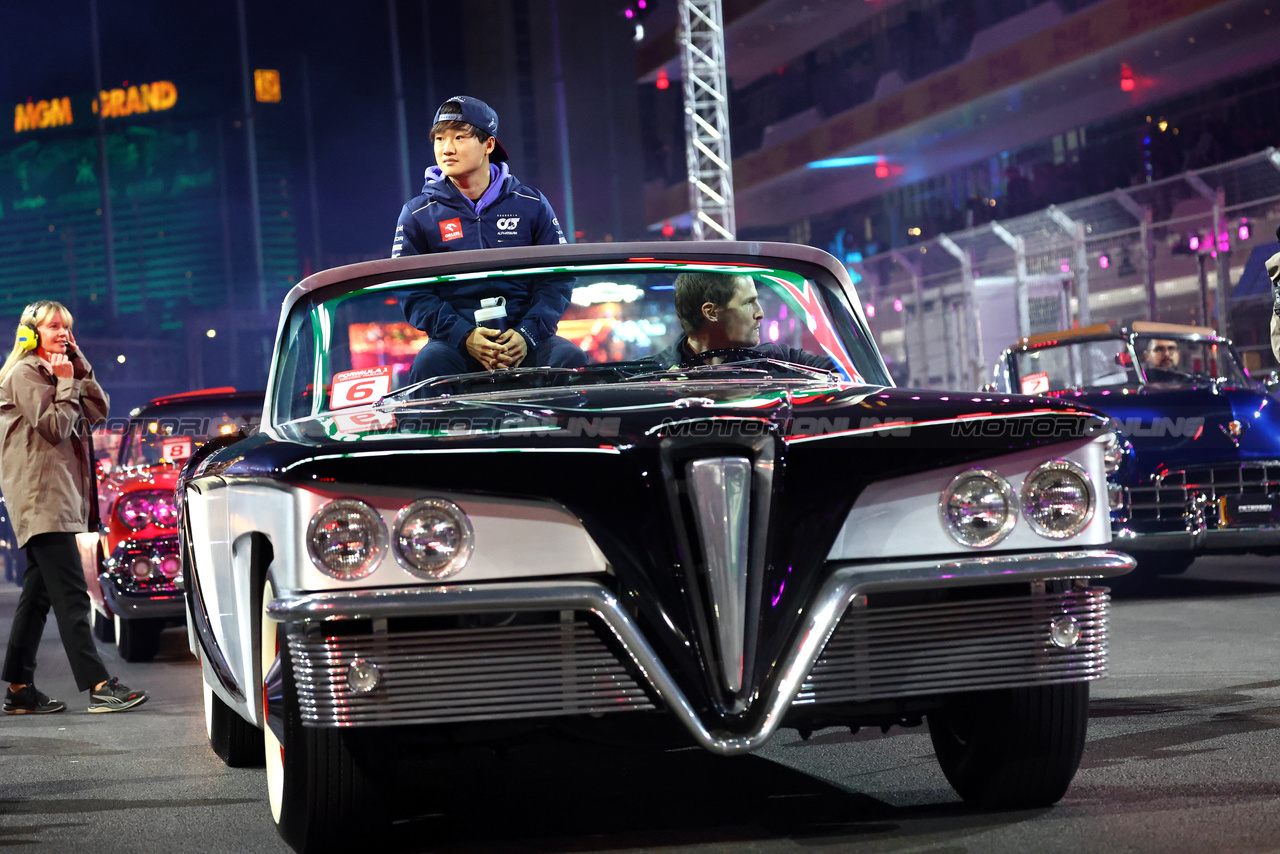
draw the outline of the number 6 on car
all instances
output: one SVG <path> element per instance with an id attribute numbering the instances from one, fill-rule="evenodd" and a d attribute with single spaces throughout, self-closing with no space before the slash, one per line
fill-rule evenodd
<path id="1" fill-rule="evenodd" d="M 390 365 L 346 371 L 335 374 L 332 381 L 331 408 L 336 409 L 372 403 L 390 392 L 392 369 Z"/>

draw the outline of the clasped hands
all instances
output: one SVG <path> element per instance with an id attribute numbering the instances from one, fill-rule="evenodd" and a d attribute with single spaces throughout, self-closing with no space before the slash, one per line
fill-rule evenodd
<path id="1" fill-rule="evenodd" d="M 515 368 L 522 364 L 528 353 L 527 343 L 523 335 L 515 330 L 501 331 L 484 327 L 477 327 L 464 339 L 467 352 L 488 370 L 494 370 Z"/>

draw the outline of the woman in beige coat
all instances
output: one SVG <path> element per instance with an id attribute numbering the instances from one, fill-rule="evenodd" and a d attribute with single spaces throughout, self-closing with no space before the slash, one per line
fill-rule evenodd
<path id="1" fill-rule="evenodd" d="M 39 301 L 24 308 L 12 352 L 0 370 L 0 489 L 9 505 L 18 545 L 26 550 L 27 566 L 9 640 L 1 678 L 10 683 L 2 709 L 7 715 L 61 712 L 66 704 L 37 690 L 34 683 L 37 650 L 51 606 L 79 689 L 90 691 L 89 712 L 125 711 L 146 701 L 146 692 L 127 688 L 110 675 L 98 654 L 89 627 L 90 604 L 75 535 L 89 530 L 94 472 L 89 440 L 90 427 L 106 420 L 109 402 L 86 358 L 75 347 L 71 313 L 59 302 Z"/>

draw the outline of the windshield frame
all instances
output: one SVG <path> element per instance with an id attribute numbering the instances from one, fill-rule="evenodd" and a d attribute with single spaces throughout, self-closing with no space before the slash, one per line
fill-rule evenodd
<path id="1" fill-rule="evenodd" d="M 112 467 L 116 469 L 128 469 L 165 464 L 160 462 L 125 462 L 135 455 L 149 423 L 173 425 L 175 430 L 158 438 L 188 436 L 192 438 L 192 451 L 219 434 L 209 434 L 206 430 L 194 431 L 182 428 L 212 421 L 218 411 L 224 414 L 243 411 L 246 416 L 237 416 L 224 424 L 234 424 L 237 419 L 244 417 L 245 423 L 237 428 L 251 433 L 260 428 L 262 411 L 256 400 L 248 408 L 237 405 L 245 399 L 245 394 L 221 399 L 196 399 L 157 406 L 153 404 L 133 412 L 124 429 L 112 460 Z"/>
<path id="2" fill-rule="evenodd" d="M 1132 369 L 1138 378 L 1137 387 L 1169 388 L 1191 384 L 1213 383 L 1229 387 L 1248 387 L 1254 382 L 1230 339 L 1196 333 L 1173 331 L 1142 331 L 1124 330 L 1113 334 L 1069 339 L 1049 346 L 1011 348 L 999 362 L 1007 366 L 1004 370 L 1004 381 L 1010 393 L 1019 393 L 1025 378 L 1019 358 L 1033 351 L 1074 347 L 1105 341 L 1114 341 L 1126 351 L 1132 361 Z M 1138 345 L 1138 338 L 1145 339 L 1157 338 L 1175 340 L 1189 344 L 1202 344 L 1222 348 L 1243 379 L 1243 384 L 1238 385 L 1224 377 L 1212 378 L 1188 373 L 1189 383 L 1179 383 L 1149 379 L 1147 366 Z M 1068 392 L 1099 393 L 1124 387 L 1118 385 L 1114 387 L 1092 386 L 1081 389 L 1066 389 L 1051 391 L 1050 397 Z M 997 380 L 1001 371 L 997 368 Z"/>
<path id="3" fill-rule="evenodd" d="M 266 393 L 264 430 L 296 420 L 300 417 L 281 407 L 278 398 L 294 323 L 328 301 L 363 290 L 401 291 L 441 276 L 551 272 L 564 267 L 635 263 L 649 268 L 676 265 L 706 269 L 708 265 L 751 268 L 762 273 L 778 269 L 792 272 L 823 290 L 822 303 L 837 334 L 868 385 L 893 386 L 892 381 L 846 269 L 830 255 L 813 247 L 785 244 L 723 242 L 715 245 L 659 243 L 570 245 L 477 250 L 369 262 L 320 272 L 292 289 L 282 308 Z M 324 360 L 315 358 L 311 383 L 323 387 Z M 328 347 L 328 341 L 316 340 L 317 347 Z"/>

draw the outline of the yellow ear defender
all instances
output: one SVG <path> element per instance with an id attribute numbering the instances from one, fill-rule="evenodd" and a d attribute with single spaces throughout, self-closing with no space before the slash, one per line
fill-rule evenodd
<path id="1" fill-rule="evenodd" d="M 18 327 L 16 340 L 19 347 L 28 351 L 36 349 L 39 343 L 39 337 L 37 331 L 29 325 L 22 324 Z"/>

